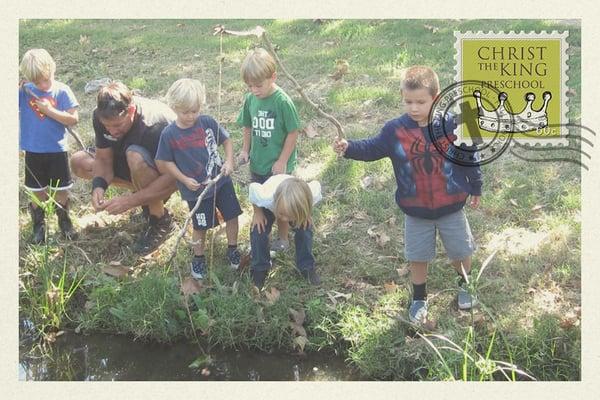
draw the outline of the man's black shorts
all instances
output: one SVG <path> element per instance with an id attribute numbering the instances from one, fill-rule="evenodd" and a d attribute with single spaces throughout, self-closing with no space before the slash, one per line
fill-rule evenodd
<path id="1" fill-rule="evenodd" d="M 43 153 L 39 153 L 25 152 L 25 187 L 33 191 L 40 191 L 50 187 L 56 190 L 66 190 L 71 188 L 73 184 L 70 172 L 67 152 Z"/>

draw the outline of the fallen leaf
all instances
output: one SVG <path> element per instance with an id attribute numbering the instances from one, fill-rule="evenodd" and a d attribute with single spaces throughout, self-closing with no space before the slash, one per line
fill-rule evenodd
<path id="1" fill-rule="evenodd" d="M 361 187 L 364 189 L 367 189 L 373 183 L 374 179 L 372 176 L 367 176 L 360 180 Z"/>
<path id="2" fill-rule="evenodd" d="M 176 26 L 181 28 L 182 27 L 183 27 L 187 24 L 183 23 L 177 23 Z"/>
<path id="3" fill-rule="evenodd" d="M 109 265 L 106 265 L 102 267 L 102 272 L 111 276 L 119 278 L 127 275 L 131 271 L 130 268 L 126 267 L 117 262 L 114 261 L 109 263 Z"/>
<path id="4" fill-rule="evenodd" d="M 242 272 L 249 266 L 251 258 L 251 255 L 249 254 L 243 254 L 241 258 L 239 267 L 238 268 L 238 272 Z"/>
<path id="5" fill-rule="evenodd" d="M 209 376 L 211 373 L 209 369 L 205 367 L 205 368 L 202 369 L 201 374 L 201 375 L 205 376 Z"/>
<path id="6" fill-rule="evenodd" d="M 560 325 L 563 329 L 568 329 L 580 325 L 580 321 L 578 316 L 575 310 L 572 310 L 568 312 L 561 318 Z"/>
<path id="7" fill-rule="evenodd" d="M 80 35 L 79 42 L 80 45 L 86 45 L 90 43 L 90 40 L 88 36 L 86 35 Z"/>
<path id="8" fill-rule="evenodd" d="M 514 199 L 510 199 L 509 201 L 513 206 L 518 207 L 518 204 L 516 200 Z"/>
<path id="9" fill-rule="evenodd" d="M 428 319 L 424 324 L 423 322 L 423 326 L 426 330 L 433 331 L 434 331 L 437 325 L 436 321 L 432 319 Z"/>
<path id="10" fill-rule="evenodd" d="M 535 211 L 533 212 L 540 210 L 546 206 L 543 205 L 534 205 L 536 206 L 532 207 L 531 211 Z"/>
<path id="11" fill-rule="evenodd" d="M 199 293 L 201 291 L 202 287 L 201 283 L 197 280 L 190 276 L 187 276 L 183 281 L 181 285 L 181 290 L 185 297 L 186 296 L 187 296 Z"/>
<path id="12" fill-rule="evenodd" d="M 533 288 L 529 288 L 526 293 L 529 294 L 534 294 L 536 291 L 537 290 Z"/>
<path id="13" fill-rule="evenodd" d="M 396 269 L 399 276 L 399 277 L 403 277 L 407 275 L 410 271 L 410 268 L 406 266 L 405 267 L 401 267 L 403 268 Z"/>
<path id="14" fill-rule="evenodd" d="M 337 59 L 336 62 L 335 72 L 333 74 L 329 75 L 329 77 L 335 80 L 339 80 L 340 79 L 349 72 L 349 64 L 347 60 L 341 59 Z"/>
<path id="15" fill-rule="evenodd" d="M 304 349 L 307 343 L 308 345 L 309 341 L 305 336 L 298 336 L 294 338 L 293 342 L 297 345 L 301 352 L 304 352 Z"/>
<path id="16" fill-rule="evenodd" d="M 429 30 L 434 34 L 438 32 L 439 28 L 429 25 L 425 24 L 424 27 L 425 28 Z"/>
<path id="17" fill-rule="evenodd" d="M 314 125 L 312 121 L 310 121 L 307 125 L 304 130 L 305 133 L 308 138 L 314 138 L 319 136 L 319 134 Z"/>
<path id="18" fill-rule="evenodd" d="M 288 309 L 288 310 L 293 319 L 295 323 L 299 325 L 303 325 L 305 318 L 305 312 L 303 308 L 299 311 L 297 311 L 291 308 Z"/>
<path id="19" fill-rule="evenodd" d="M 353 216 L 353 218 L 359 220 L 363 220 L 367 219 L 368 215 L 364 211 L 360 210 L 361 211 L 357 211 Z"/>
<path id="20" fill-rule="evenodd" d="M 267 298 L 268 303 L 272 305 L 273 304 L 279 299 L 280 295 L 280 291 L 274 287 L 271 287 L 269 291 L 265 291 L 264 293 L 266 298 Z"/>
<path id="21" fill-rule="evenodd" d="M 378 245 L 382 248 L 391 240 L 389 236 L 383 232 L 380 232 L 376 240 Z"/>
<path id="22" fill-rule="evenodd" d="M 391 216 L 393 217 L 389 218 L 386 222 L 389 226 L 394 227 L 396 226 L 396 218 L 395 216 Z"/>
<path id="23" fill-rule="evenodd" d="M 393 282 L 388 282 L 384 283 L 384 291 L 387 293 L 392 293 L 396 291 L 398 287 L 398 286 L 395 282 L 391 281 Z"/>

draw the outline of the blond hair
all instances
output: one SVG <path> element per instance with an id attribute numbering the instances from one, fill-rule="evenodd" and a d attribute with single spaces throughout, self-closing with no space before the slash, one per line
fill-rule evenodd
<path id="1" fill-rule="evenodd" d="M 438 76 L 430 67 L 424 66 L 414 66 L 407 69 L 404 74 L 401 85 L 401 90 L 408 90 L 427 89 L 432 97 L 434 97 L 438 95 L 440 88 Z"/>
<path id="2" fill-rule="evenodd" d="M 304 228 L 308 228 L 312 212 L 313 200 L 312 193 L 308 184 L 299 178 L 293 177 L 287 179 L 280 183 L 274 195 L 273 203 L 275 215 L 285 215 L 299 227 Z"/>
<path id="3" fill-rule="evenodd" d="M 166 96 L 166 100 L 169 107 L 176 111 L 184 112 L 191 111 L 199 111 L 203 109 L 206 101 L 206 97 L 204 85 L 199 81 L 194 79 L 184 78 L 174 82 L 168 90 Z"/>
<path id="4" fill-rule="evenodd" d="M 50 54 L 44 49 L 29 49 L 24 55 L 20 64 L 20 71 L 27 80 L 34 83 L 42 79 L 51 79 L 55 73 L 56 65 Z"/>
<path id="5" fill-rule="evenodd" d="M 276 70 L 276 63 L 272 56 L 263 48 L 256 48 L 248 53 L 241 66 L 241 74 L 245 83 L 259 83 L 272 77 Z"/>

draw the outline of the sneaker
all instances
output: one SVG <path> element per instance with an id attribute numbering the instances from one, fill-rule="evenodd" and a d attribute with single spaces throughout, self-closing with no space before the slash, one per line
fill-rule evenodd
<path id="1" fill-rule="evenodd" d="M 68 205 L 63 207 L 57 207 L 56 213 L 58 220 L 58 224 L 63 237 L 69 240 L 75 240 L 78 238 L 78 234 L 74 229 L 70 218 L 68 212 Z"/>
<path id="2" fill-rule="evenodd" d="M 417 324 L 421 324 L 427 321 L 427 301 L 423 300 L 413 300 L 409 309 L 409 318 L 410 322 Z"/>
<path id="3" fill-rule="evenodd" d="M 273 252 L 279 252 L 284 251 L 289 248 L 289 242 L 290 241 L 278 238 L 272 242 L 270 250 Z"/>
<path id="4" fill-rule="evenodd" d="M 194 279 L 201 280 L 205 278 L 206 276 L 206 262 L 204 257 L 202 257 L 194 256 L 192 260 L 191 267 L 191 274 Z"/>
<path id="5" fill-rule="evenodd" d="M 134 248 L 134 251 L 139 254 L 148 254 L 156 249 L 166 238 L 173 228 L 172 218 L 168 210 L 165 208 L 163 217 L 158 217 L 151 215 L 149 217 L 147 229 L 142 234 L 138 240 Z"/>
<path id="6" fill-rule="evenodd" d="M 149 207 L 145 205 L 141 207 L 141 211 L 130 215 L 130 222 L 134 224 L 148 222 L 149 217 L 150 215 L 149 211 Z"/>
<path id="7" fill-rule="evenodd" d="M 255 286 L 260 290 L 261 290 L 264 285 L 268 271 L 269 270 L 256 270 L 252 269 L 251 272 L 252 279 Z"/>
<path id="8" fill-rule="evenodd" d="M 469 293 L 467 289 L 463 287 L 459 287 L 458 296 L 458 301 L 457 299 L 459 309 L 464 310 L 470 309 L 476 305 L 477 303 L 477 299 Z"/>
<path id="9" fill-rule="evenodd" d="M 34 209 L 33 204 L 29 204 L 29 208 L 30 214 L 32 219 L 33 243 L 37 244 L 41 244 L 45 242 L 45 213 L 43 209 L 39 206 Z"/>
<path id="10" fill-rule="evenodd" d="M 234 248 L 228 248 L 227 251 L 226 255 L 231 267 L 233 270 L 237 270 L 240 264 L 241 260 L 241 255 L 237 248 L 238 247 Z"/>
<path id="11" fill-rule="evenodd" d="M 305 271 L 302 271 L 301 274 L 305 279 L 307 279 L 310 284 L 316 286 L 320 285 L 321 281 L 319 276 L 317 273 L 315 268 L 310 269 Z"/>

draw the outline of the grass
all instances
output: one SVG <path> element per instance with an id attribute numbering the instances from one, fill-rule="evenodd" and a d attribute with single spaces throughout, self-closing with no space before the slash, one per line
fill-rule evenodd
<path id="1" fill-rule="evenodd" d="M 94 215 L 89 202 L 89 184 L 77 180 L 73 189 L 74 219 L 82 233 L 80 241 L 69 243 L 55 237 L 55 222 L 51 221 L 48 247 L 28 246 L 31 234 L 24 192 L 20 198 L 20 273 L 26 288 L 20 291 L 21 314 L 42 328 L 121 333 L 140 340 L 167 342 L 194 337 L 193 329 L 208 346 L 299 351 L 290 323 L 289 309 L 306 311 L 307 352 L 320 351 L 341 354 L 367 379 L 424 380 L 530 379 L 526 375 L 500 372 L 497 367 L 512 364 L 537 380 L 580 380 L 580 220 L 580 173 L 576 164 L 555 162 L 525 162 L 508 153 L 483 168 L 485 182 L 481 208 L 466 211 L 479 248 L 474 259 L 475 276 L 482 268 L 483 261 L 496 250 L 496 254 L 474 287 L 483 306 L 470 313 L 456 310 L 455 276 L 441 246 L 429 269 L 428 290 L 433 332 L 418 331 L 393 316 L 406 314 L 411 290 L 408 275 L 397 272 L 407 265 L 403 257 L 403 216 L 394 202 L 395 181 L 389 160 L 367 163 L 338 159 L 329 146 L 336 130 L 304 103 L 281 74 L 278 82 L 296 102 L 303 123 L 312 122 L 319 135 L 299 138 L 300 176 L 322 181 L 324 198 L 315 211 L 315 253 L 323 283 L 318 289 L 308 286 L 294 270 L 292 252 L 276 258 L 266 289 L 277 288 L 281 294 L 274 303 L 252 291 L 247 274 L 238 274 L 226 269 L 224 235 L 209 235 L 212 280 L 188 300 L 193 327 L 181 293 L 179 276 L 188 277 L 189 248 L 182 243 L 171 266 L 166 264 L 175 241 L 172 236 L 153 257 L 139 258 L 129 248 L 142 226 L 130 223 L 128 216 Z M 242 30 L 264 25 L 288 70 L 305 88 L 307 94 L 340 120 L 349 138 L 361 138 L 375 134 L 387 120 L 402 113 L 398 91 L 401 70 L 411 64 L 428 64 L 437 70 L 443 87 L 453 82 L 454 72 L 453 30 L 570 30 L 569 86 L 576 91 L 570 102 L 569 118 L 576 123 L 580 118 L 580 27 L 553 21 L 348 20 L 248 21 L 225 21 L 226 28 Z M 212 26 L 220 21 L 186 20 L 23 20 L 20 24 L 20 54 L 32 47 L 44 47 L 56 58 L 58 79 L 70 85 L 81 104 L 79 131 L 87 143 L 93 143 L 91 116 L 95 96 L 83 94 L 84 83 L 106 76 L 124 81 L 148 97 L 161 98 L 175 79 L 194 76 L 206 84 L 209 107 L 206 112 L 215 116 L 232 134 L 236 151 L 241 147 L 241 129 L 234 125 L 245 89 L 238 70 L 246 50 L 258 42 L 252 38 L 224 37 L 223 85 L 221 115 L 217 115 L 219 39 L 212 35 Z M 67 294 L 73 288 L 59 320 L 49 324 L 34 311 L 52 283 L 62 281 Z M 243 166 L 235 175 L 236 189 L 246 217 L 252 215 L 246 192 L 247 172 Z M 104 275 L 101 269 L 113 260 L 133 269 L 129 275 L 119 279 Z M 340 82 L 330 79 L 338 59 L 349 61 L 350 71 Z M 168 204 L 180 224 L 187 210 L 176 194 Z M 383 231 L 392 239 L 382 247 L 367 232 Z M 240 244 L 248 245 L 247 220 L 240 232 Z M 373 181 L 366 190 L 360 182 L 369 176 Z M 110 196 L 120 192 L 110 188 Z"/>

